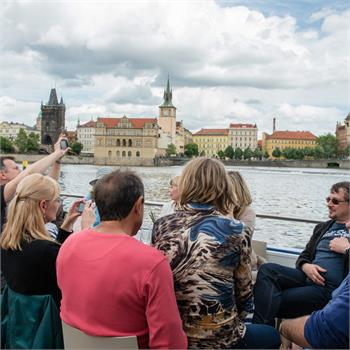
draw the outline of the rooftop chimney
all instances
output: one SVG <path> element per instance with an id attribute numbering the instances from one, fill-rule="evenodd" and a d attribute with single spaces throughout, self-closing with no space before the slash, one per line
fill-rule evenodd
<path id="1" fill-rule="evenodd" d="M 273 121 L 273 134 L 276 130 L 276 119 L 274 116 Z"/>

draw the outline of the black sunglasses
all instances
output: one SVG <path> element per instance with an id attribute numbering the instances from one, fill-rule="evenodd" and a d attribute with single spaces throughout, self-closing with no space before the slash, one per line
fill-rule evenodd
<path id="1" fill-rule="evenodd" d="M 328 204 L 331 200 L 332 204 L 337 205 L 343 202 L 348 202 L 347 200 L 343 200 L 343 201 L 336 199 L 337 198 L 326 197 L 326 201 Z"/>

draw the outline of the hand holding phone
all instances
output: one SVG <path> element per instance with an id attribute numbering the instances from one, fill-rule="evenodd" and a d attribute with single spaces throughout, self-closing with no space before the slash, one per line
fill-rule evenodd
<path id="1" fill-rule="evenodd" d="M 83 212 L 85 207 L 85 203 L 83 201 L 81 204 L 80 202 L 78 209 L 76 210 L 80 213 L 82 213 Z"/>
<path id="2" fill-rule="evenodd" d="M 63 150 L 68 148 L 69 147 L 67 139 L 62 139 L 60 142 L 60 148 Z"/>

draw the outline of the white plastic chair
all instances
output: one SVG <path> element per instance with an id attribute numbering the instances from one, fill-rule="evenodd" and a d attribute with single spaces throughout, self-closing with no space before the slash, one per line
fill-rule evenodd
<path id="1" fill-rule="evenodd" d="M 68 325 L 62 321 L 62 325 L 64 344 L 65 350 L 78 349 L 138 349 L 137 336 L 117 337 L 105 337 L 91 336 L 73 327 Z"/>

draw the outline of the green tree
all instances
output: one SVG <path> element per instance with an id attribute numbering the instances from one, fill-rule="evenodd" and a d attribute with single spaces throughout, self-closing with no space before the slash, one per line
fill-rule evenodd
<path id="1" fill-rule="evenodd" d="M 300 148 L 296 148 L 294 152 L 294 155 L 295 159 L 302 160 L 303 160 L 305 156 L 304 151 L 304 150 Z"/>
<path id="2" fill-rule="evenodd" d="M 235 159 L 242 159 L 243 153 L 242 149 L 238 147 L 238 148 L 235 149 L 234 154 Z"/>
<path id="3" fill-rule="evenodd" d="M 310 147 L 306 147 L 303 149 L 305 157 L 309 158 L 313 158 L 315 154 L 314 150 L 315 149 Z"/>
<path id="4" fill-rule="evenodd" d="M 257 159 L 261 160 L 263 156 L 263 152 L 258 148 L 255 148 L 254 152 L 253 153 L 253 157 Z"/>
<path id="5" fill-rule="evenodd" d="M 295 149 L 290 147 L 289 147 L 282 149 L 282 156 L 286 159 L 295 159 Z"/>
<path id="6" fill-rule="evenodd" d="M 226 157 L 232 159 L 234 156 L 234 151 L 232 146 L 230 145 L 228 146 L 227 146 L 224 152 Z"/>
<path id="7" fill-rule="evenodd" d="M 0 136 L 0 148 L 1 152 L 8 153 L 12 153 L 14 150 L 13 144 L 12 144 L 11 140 L 5 137 Z"/>
<path id="8" fill-rule="evenodd" d="M 190 144 L 185 145 L 185 154 L 187 157 L 198 156 L 198 145 L 194 143 L 190 143 Z"/>
<path id="9" fill-rule="evenodd" d="M 243 153 L 244 160 L 245 159 L 251 159 L 253 156 L 253 151 L 249 148 L 251 147 L 249 147 L 245 149 Z"/>
<path id="10" fill-rule="evenodd" d="M 338 149 L 336 136 L 329 133 L 325 135 L 323 135 L 318 137 L 316 141 L 319 146 L 323 148 L 324 156 L 327 158 L 333 158 L 337 156 L 337 151 Z"/>
<path id="11" fill-rule="evenodd" d="M 176 147 L 175 145 L 171 143 L 171 144 L 168 145 L 166 150 L 166 154 L 167 156 L 176 155 Z"/>
<path id="12" fill-rule="evenodd" d="M 203 149 L 200 154 L 201 157 L 204 157 L 205 156 L 205 152 Z"/>
<path id="13" fill-rule="evenodd" d="M 74 142 L 71 146 L 72 151 L 77 154 L 79 155 L 81 152 L 83 148 L 83 144 L 79 142 L 75 141 L 77 142 Z"/>
<path id="14" fill-rule="evenodd" d="M 38 151 L 40 146 L 39 141 L 39 135 L 32 132 L 28 135 L 27 142 L 27 151 L 37 152 Z"/>
<path id="15" fill-rule="evenodd" d="M 275 148 L 272 152 L 272 156 L 276 158 L 280 158 L 282 155 L 282 153 L 279 147 Z"/>
<path id="16" fill-rule="evenodd" d="M 323 148 L 320 146 L 316 146 L 314 149 L 314 158 L 316 159 L 320 159 L 324 158 L 325 155 L 324 152 Z"/>
<path id="17" fill-rule="evenodd" d="M 265 150 L 263 153 L 263 158 L 268 159 L 270 157 L 269 153 Z"/>
<path id="18" fill-rule="evenodd" d="M 18 148 L 20 153 L 24 153 L 27 151 L 28 141 L 28 137 L 24 129 L 22 128 L 21 128 L 18 133 L 16 138 L 15 143 Z"/>
<path id="19" fill-rule="evenodd" d="M 225 152 L 221 150 L 220 149 L 217 153 L 217 154 L 220 159 L 224 159 L 225 157 Z"/>

